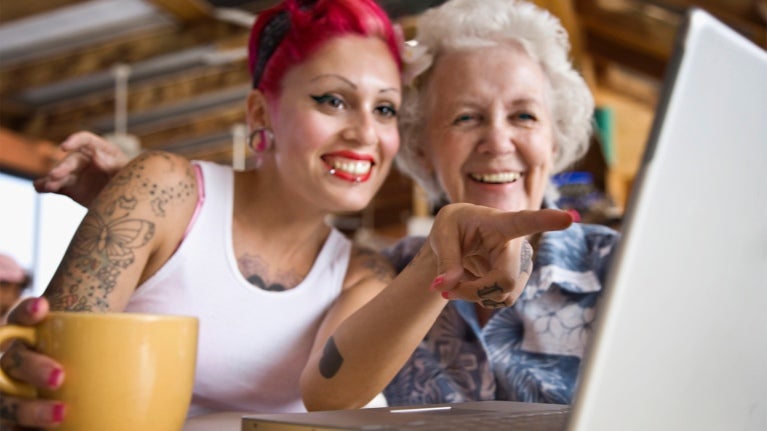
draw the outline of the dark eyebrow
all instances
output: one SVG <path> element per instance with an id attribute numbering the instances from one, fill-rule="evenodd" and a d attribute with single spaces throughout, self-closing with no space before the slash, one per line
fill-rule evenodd
<path id="1" fill-rule="evenodd" d="M 342 81 L 354 89 L 358 88 L 357 87 L 354 83 L 342 76 L 334 74 L 322 74 L 324 75 L 319 75 L 311 79 L 310 82 L 314 82 L 325 78 L 334 78 Z"/>
<path id="2" fill-rule="evenodd" d="M 322 79 L 329 78 L 334 78 L 339 80 L 343 82 L 353 89 L 357 89 L 356 84 L 342 76 L 334 74 L 323 74 L 315 77 L 310 80 L 310 82 L 314 82 Z M 382 88 L 384 89 L 379 90 L 379 93 L 392 92 L 398 92 L 398 89 L 395 87 Z"/>

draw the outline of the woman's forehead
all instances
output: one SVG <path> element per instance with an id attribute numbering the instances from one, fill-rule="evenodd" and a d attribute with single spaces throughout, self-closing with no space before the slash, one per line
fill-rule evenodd
<path id="1" fill-rule="evenodd" d="M 539 63 L 531 57 L 518 45 L 503 44 L 490 47 L 454 50 L 445 52 L 437 59 L 431 72 L 428 92 L 432 100 L 442 100 L 479 97 L 495 98 L 502 97 L 542 98 L 545 94 L 547 79 Z"/>
<path id="2" fill-rule="evenodd" d="M 379 76 L 382 80 L 389 81 L 398 88 L 400 87 L 400 78 L 396 61 L 390 54 L 385 42 L 378 38 L 354 35 L 350 35 L 332 39 L 323 45 L 303 62 L 293 67 L 286 75 L 304 75 L 309 76 L 332 75 L 366 75 Z"/>

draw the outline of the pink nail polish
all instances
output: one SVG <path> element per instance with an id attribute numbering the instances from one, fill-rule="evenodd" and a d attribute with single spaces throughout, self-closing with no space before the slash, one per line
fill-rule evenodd
<path id="1" fill-rule="evenodd" d="M 64 418 L 64 405 L 59 403 L 59 404 L 54 405 L 53 409 L 52 410 L 52 417 L 51 417 L 53 422 L 58 423 L 62 422 Z"/>
<path id="2" fill-rule="evenodd" d="M 440 285 L 444 283 L 445 279 L 446 278 L 442 275 L 438 275 L 440 276 L 435 277 L 433 281 L 431 282 L 430 287 L 430 291 L 434 291 Z"/>
<path id="3" fill-rule="evenodd" d="M 28 311 L 33 314 L 36 314 L 39 309 L 41 300 L 40 298 L 36 298 L 30 302 L 28 306 Z"/>
<path id="4" fill-rule="evenodd" d="M 58 368 L 54 368 L 50 373 L 47 381 L 48 387 L 53 388 L 51 389 L 58 387 L 62 373 L 62 370 Z"/>

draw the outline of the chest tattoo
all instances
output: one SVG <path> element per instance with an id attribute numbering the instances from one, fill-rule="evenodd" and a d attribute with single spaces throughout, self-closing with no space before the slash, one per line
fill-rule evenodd
<path id="1" fill-rule="evenodd" d="M 244 253 L 237 260 L 240 271 L 250 284 L 266 291 L 283 291 L 291 289 L 297 286 L 302 281 L 303 276 L 296 271 L 292 270 L 282 271 L 270 269 L 269 264 L 267 261 L 254 254 Z"/>

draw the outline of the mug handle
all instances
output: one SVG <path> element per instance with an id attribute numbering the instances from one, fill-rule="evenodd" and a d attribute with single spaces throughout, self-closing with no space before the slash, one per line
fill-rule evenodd
<path id="1" fill-rule="evenodd" d="M 34 398 L 37 394 L 35 387 L 31 385 L 11 378 L 0 368 L 0 391 L 12 395 L 28 398 Z M 4 325 L 0 327 L 0 344 L 9 339 L 14 338 L 18 338 L 24 340 L 33 345 L 36 343 L 36 331 L 34 327 L 28 327 L 13 325 Z"/>

